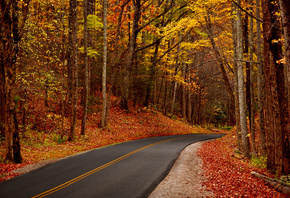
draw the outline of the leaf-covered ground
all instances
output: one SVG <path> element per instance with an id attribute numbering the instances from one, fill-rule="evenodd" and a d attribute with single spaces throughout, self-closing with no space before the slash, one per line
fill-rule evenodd
<path id="1" fill-rule="evenodd" d="M 71 155 L 83 151 L 116 143 L 156 136 L 174 135 L 181 134 L 204 133 L 210 133 L 210 131 L 197 127 L 193 127 L 178 121 L 174 121 L 164 116 L 160 113 L 146 108 L 138 108 L 131 107 L 130 113 L 125 112 L 116 107 L 111 109 L 109 124 L 106 129 L 101 129 L 97 126 L 100 122 L 100 116 L 96 113 L 91 113 L 88 118 L 87 130 L 85 136 L 79 136 L 80 130 L 81 120 L 78 119 L 76 139 L 72 142 L 60 139 L 60 135 L 47 130 L 49 132 L 38 132 L 30 129 L 23 133 L 21 133 L 21 142 L 22 156 L 24 160 L 22 164 L 9 164 L 2 162 L 4 157 L 5 147 L 5 143 L 3 140 L 0 144 L 0 182 L 19 175 L 12 172 L 15 170 L 24 166 L 46 160 L 59 158 Z M 58 115 L 49 114 L 49 116 L 46 115 L 42 118 L 37 118 L 43 122 L 42 128 L 51 128 L 48 126 L 59 125 L 57 119 L 52 119 Z M 65 128 L 69 128 L 67 125 Z M 67 121 L 65 124 L 68 125 Z"/>
<path id="2" fill-rule="evenodd" d="M 203 167 L 205 171 L 204 175 L 207 180 L 204 184 L 207 187 L 218 197 L 252 197 L 271 198 L 275 198 L 290 197 L 284 194 L 278 192 L 271 187 L 267 185 L 261 180 L 251 175 L 250 172 L 253 171 L 272 177 L 273 177 L 266 169 L 258 168 L 251 161 L 244 159 L 233 151 L 236 146 L 236 142 L 235 131 L 232 131 L 221 139 L 214 141 L 204 143 L 199 151 L 199 154 L 203 160 Z"/>

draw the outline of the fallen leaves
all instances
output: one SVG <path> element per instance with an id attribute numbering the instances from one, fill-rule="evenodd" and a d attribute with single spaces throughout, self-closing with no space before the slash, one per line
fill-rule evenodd
<path id="1" fill-rule="evenodd" d="M 278 192 L 271 187 L 266 185 L 263 181 L 251 176 L 250 172 L 254 171 L 269 175 L 269 173 L 264 169 L 259 169 L 251 166 L 248 160 L 235 158 L 232 154 L 232 143 L 230 139 L 231 133 L 222 138 L 218 140 L 205 143 L 199 151 L 199 155 L 203 160 L 203 166 L 205 171 L 204 175 L 207 180 L 204 184 L 208 188 L 218 197 L 259 197 L 268 198 L 276 197 L 274 198 L 290 197 L 286 195 Z"/>

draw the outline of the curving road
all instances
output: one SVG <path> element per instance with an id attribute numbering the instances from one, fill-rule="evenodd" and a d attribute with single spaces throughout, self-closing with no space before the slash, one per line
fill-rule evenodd
<path id="1" fill-rule="evenodd" d="M 87 197 L 98 198 L 128 198 L 147 197 L 151 192 L 167 174 L 177 157 L 186 146 L 195 142 L 217 138 L 223 136 L 219 134 L 193 134 L 191 135 L 167 136 L 150 138 L 118 144 L 97 149 L 67 158 L 5 182 L 0 183 L 0 198 L 19 197 L 17 198 L 32 197 L 36 198 L 45 197 L 58 197 L 62 198 L 66 197 L 73 198 Z"/>

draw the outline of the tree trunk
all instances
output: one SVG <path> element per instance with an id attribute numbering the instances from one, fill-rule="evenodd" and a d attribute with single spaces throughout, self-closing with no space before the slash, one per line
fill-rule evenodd
<path id="1" fill-rule="evenodd" d="M 279 62 L 282 58 L 282 44 L 279 42 L 274 42 L 281 38 L 281 29 L 278 22 L 276 24 L 277 17 L 274 13 L 278 12 L 278 8 L 275 0 L 263 3 L 264 25 L 264 46 L 266 70 L 266 79 L 267 101 L 266 105 L 268 110 L 266 115 L 267 121 L 267 151 L 268 155 L 267 162 L 267 168 L 275 172 L 279 176 L 283 173 L 289 174 L 290 172 L 289 138 L 286 136 L 289 132 L 288 127 L 289 114 L 288 103 L 286 97 L 286 92 L 284 70 L 284 65 Z M 272 153 L 273 152 L 273 146 L 275 151 L 274 157 Z"/>
<path id="2" fill-rule="evenodd" d="M 249 75 L 250 81 L 250 114 L 249 112 L 250 118 L 250 124 L 251 138 L 251 142 L 253 154 L 257 152 L 256 148 L 255 137 L 255 131 L 254 112 L 254 81 L 253 83 L 254 78 L 254 74 L 253 63 L 254 59 L 253 56 L 254 52 L 254 48 L 253 37 L 254 37 L 253 30 L 253 17 L 250 17 L 250 27 L 249 32 L 250 30 L 249 41 L 249 49 L 250 69 Z M 253 12 L 253 7 L 252 9 L 253 4 L 253 0 L 250 0 L 250 7 L 251 5 L 250 11 L 251 16 Z"/>
<path id="3" fill-rule="evenodd" d="M 22 158 L 20 144 L 19 127 L 16 113 L 16 109 L 15 109 L 13 117 L 14 128 L 13 135 L 13 158 L 15 163 L 20 163 L 22 162 Z"/>
<path id="4" fill-rule="evenodd" d="M 6 115 L 5 106 L 4 89 L 4 78 L 5 80 L 4 73 L 4 66 L 3 57 L 3 53 L 1 53 L 0 60 L 0 135 L 3 137 L 5 137 L 5 119 Z"/>
<path id="5" fill-rule="evenodd" d="M 16 113 L 15 96 L 16 67 L 16 63 L 19 51 L 19 43 L 21 39 L 21 33 L 23 29 L 27 16 L 29 3 L 29 0 L 24 1 L 21 13 L 18 7 L 18 2 L 15 0 L 9 1 L 0 1 L 0 11 L 1 15 L 0 20 L 1 27 L 0 38 L 0 70 L 1 80 L 0 84 L 2 93 L 1 94 L 3 104 L 1 105 L 2 109 L 1 119 L 1 123 L 4 124 L 4 129 L 6 142 L 6 146 L 5 161 L 13 161 L 17 163 L 22 161 L 20 150 L 19 137 L 19 133 L 17 120 L 15 120 Z M 18 15 L 22 14 L 22 16 Z M 21 17 L 21 21 L 19 20 Z"/>
<path id="6" fill-rule="evenodd" d="M 290 2 L 286 0 L 279 0 L 281 12 L 282 20 L 282 24 L 284 35 L 285 45 L 286 51 L 285 49 L 286 62 L 285 66 L 286 68 L 286 72 L 290 72 Z M 289 174 L 290 168 L 290 137 L 289 118 L 289 114 L 288 112 L 288 117 L 284 118 L 285 120 L 282 121 L 283 133 L 283 151 L 284 149 L 283 158 L 283 163 L 284 169 L 289 170 L 287 171 L 283 171 L 287 174 Z M 289 102 L 290 100 L 289 95 L 288 96 L 288 104 L 282 103 L 280 109 L 284 109 L 284 111 L 286 111 L 288 107 L 288 111 L 289 113 Z M 286 77 L 286 85 L 290 83 Z M 286 96 L 284 93 L 282 97 L 282 99 L 283 97 L 282 102 Z M 288 87 L 288 93 L 290 93 L 289 89 L 289 85 Z M 285 76 L 289 76 L 289 74 Z"/>
<path id="7" fill-rule="evenodd" d="M 237 59 L 238 61 L 237 54 L 237 31 L 237 23 L 235 15 L 232 19 L 233 29 L 232 31 L 233 35 L 233 45 L 234 69 L 235 88 L 235 109 L 236 123 L 236 127 L 237 141 L 238 151 L 240 151 L 242 150 L 241 143 L 241 135 L 240 118 L 239 105 L 238 88 L 238 84 L 237 65 Z M 232 13 L 235 14 L 237 9 L 234 3 L 232 3 Z"/>
<path id="8" fill-rule="evenodd" d="M 251 69 L 252 63 L 248 61 L 246 63 L 246 105 L 249 117 L 249 127 L 251 136 L 250 137 L 253 152 L 255 153 L 255 141 L 254 137 L 255 137 L 254 131 L 251 130 L 254 128 L 252 120 L 253 119 L 253 115 L 252 96 L 252 91 L 251 86 L 252 82 L 251 75 Z M 249 32 L 252 30 L 249 30 L 249 17 L 247 13 L 244 18 L 243 28 L 244 48 L 244 55 L 245 53 L 247 57 L 250 57 L 251 56 L 250 47 L 250 39 Z M 248 3 L 250 1 L 246 0 L 247 5 Z M 246 10 L 249 11 L 248 7 Z"/>
<path id="9" fill-rule="evenodd" d="M 238 82 L 238 86 L 239 104 L 240 114 L 241 132 L 243 148 L 244 155 L 246 158 L 250 158 L 250 147 L 248 133 L 247 127 L 246 106 L 245 96 L 244 89 L 244 82 L 243 61 L 243 56 L 242 27 L 241 13 L 240 9 L 237 9 L 237 56 L 238 60 L 237 64 Z M 240 0 L 238 0 L 238 5 L 241 5 Z"/>
<path id="10" fill-rule="evenodd" d="M 271 23 L 269 6 L 270 2 L 266 1 L 262 1 L 263 19 L 264 23 L 263 24 L 264 48 L 264 62 L 265 68 L 264 66 L 265 74 L 265 94 L 266 98 L 265 103 L 265 115 L 266 135 L 266 140 L 267 162 L 267 169 L 273 171 L 271 172 L 275 172 L 275 136 L 275 127 L 274 129 L 276 119 L 275 106 L 279 106 L 273 102 L 275 102 L 274 97 L 276 90 L 274 86 L 273 87 L 274 77 L 273 70 L 270 64 L 271 61 L 269 51 L 270 53 L 270 48 L 268 40 L 271 42 L 269 37 L 270 37 L 269 32 L 271 28 Z"/>
<path id="11" fill-rule="evenodd" d="M 192 111 L 192 107 L 191 103 L 192 101 L 191 96 L 192 92 L 191 94 L 191 90 L 192 89 L 188 88 L 186 94 L 187 92 L 187 119 L 188 123 L 192 123 L 192 116 L 191 118 Z M 190 88 L 191 80 L 191 68 L 190 64 L 188 64 L 187 69 L 187 84 Z"/>
<path id="12" fill-rule="evenodd" d="M 258 105 L 259 121 L 260 141 L 261 153 L 262 155 L 266 155 L 266 141 L 265 132 L 264 113 L 264 76 L 263 72 L 262 53 L 262 42 L 261 29 L 261 25 L 260 21 L 256 20 L 257 38 L 257 78 L 258 98 Z M 260 0 L 256 0 L 256 18 L 258 19 L 262 18 L 260 16 L 260 7 L 261 5 Z"/>
<path id="13" fill-rule="evenodd" d="M 76 119 L 77 96 L 77 78 L 78 80 L 77 69 L 78 65 L 77 58 L 78 45 L 77 38 L 77 1 L 75 0 L 70 0 L 69 11 L 69 36 L 68 43 L 69 41 L 68 56 L 68 77 L 69 83 L 68 81 L 69 89 L 69 101 L 71 105 L 71 122 L 69 138 L 68 140 L 71 141 L 73 140 L 75 135 Z"/>
<path id="14" fill-rule="evenodd" d="M 88 30 L 87 25 L 88 7 L 88 0 L 84 0 L 83 12 L 84 20 L 84 59 L 84 91 L 83 110 L 83 116 L 81 130 L 81 135 L 85 135 L 86 127 L 86 123 L 88 107 L 88 95 L 89 91 L 88 80 Z"/>
<path id="15" fill-rule="evenodd" d="M 186 99 L 186 91 L 187 93 L 186 86 L 186 65 L 187 64 L 183 63 L 183 68 L 182 72 L 183 74 L 184 84 L 182 86 L 182 115 L 184 120 L 186 120 L 186 110 L 187 106 Z"/>
<path id="16" fill-rule="evenodd" d="M 107 102 L 107 95 L 106 84 L 107 78 L 106 80 L 107 72 L 107 10 L 108 4 L 107 0 L 104 0 L 104 9 L 103 7 L 104 13 L 104 18 L 103 22 L 104 26 L 103 47 L 103 61 L 102 80 L 102 94 L 103 100 L 102 109 L 101 126 L 102 128 L 106 127 L 107 123 L 106 122 Z"/>
<path id="17" fill-rule="evenodd" d="M 289 89 L 290 85 L 290 2 L 286 0 L 279 0 L 280 10 L 281 10 L 282 24 L 284 36 L 285 50 L 286 65 L 285 63 L 286 71 L 286 76 L 288 77 L 286 82 L 288 87 L 288 103 L 290 103 L 290 93 Z M 289 137 L 290 135 L 288 135 L 289 139 L 290 137 Z"/>

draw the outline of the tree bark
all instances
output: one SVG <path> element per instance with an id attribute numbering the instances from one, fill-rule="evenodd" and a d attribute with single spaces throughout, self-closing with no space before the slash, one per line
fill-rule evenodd
<path id="1" fill-rule="evenodd" d="M 289 114 L 288 102 L 286 98 L 286 92 L 284 70 L 284 65 L 279 62 L 282 58 L 282 44 L 278 41 L 281 36 L 281 28 L 278 22 L 276 23 L 278 16 L 274 13 L 278 12 L 278 7 L 275 0 L 272 0 L 268 2 L 264 2 L 263 6 L 264 22 L 264 42 L 265 54 L 266 74 L 267 96 L 266 100 L 268 100 L 267 107 L 268 110 L 266 115 L 267 117 L 267 150 L 268 156 L 267 161 L 268 169 L 275 171 L 279 177 L 282 173 L 289 174 L 290 172 L 289 138 L 286 136 L 289 132 L 288 126 Z M 270 152 L 273 152 L 273 146 L 275 151 L 274 157 Z M 268 140 L 268 136 L 272 138 Z"/>
<path id="2" fill-rule="evenodd" d="M 191 96 L 192 92 L 191 94 L 191 89 L 189 89 L 191 88 L 187 89 L 187 119 L 188 123 L 192 123 L 192 116 L 191 118 L 192 111 L 192 107 L 191 103 L 192 101 Z M 191 67 L 188 63 L 187 72 L 187 84 L 190 88 L 191 80 Z"/>
<path id="3" fill-rule="evenodd" d="M 88 30 L 87 25 L 88 7 L 88 0 L 84 0 L 83 12 L 84 20 L 84 59 L 84 91 L 83 110 L 83 116 L 81 130 L 81 135 L 85 135 L 86 127 L 86 123 L 88 107 L 88 95 L 89 91 L 88 80 L 88 42 Z"/>
<path id="4" fill-rule="evenodd" d="M 271 61 L 269 52 L 270 52 L 269 40 L 271 42 L 270 34 L 271 24 L 269 5 L 271 3 L 267 1 L 262 1 L 263 19 L 264 20 L 263 27 L 264 50 L 264 59 L 265 81 L 265 97 L 266 95 L 265 102 L 265 125 L 267 126 L 266 131 L 266 140 L 267 162 L 267 169 L 273 172 L 275 171 L 275 155 L 275 128 L 274 128 L 277 115 L 275 111 L 275 106 L 279 106 L 275 102 L 274 96 L 277 88 L 273 85 L 274 79 L 274 73 L 272 68 L 270 64 Z"/>
<path id="5" fill-rule="evenodd" d="M 103 7 L 104 13 L 104 18 L 103 22 L 104 26 L 103 44 L 103 59 L 102 78 L 102 94 L 103 100 L 102 109 L 101 126 L 102 128 L 106 127 L 107 123 L 106 122 L 107 102 L 107 93 L 106 84 L 107 78 L 106 80 L 107 74 L 107 10 L 108 4 L 107 0 L 104 0 L 104 9 Z"/>
<path id="6" fill-rule="evenodd" d="M 16 115 L 15 92 L 16 70 L 16 64 L 18 56 L 19 50 L 19 45 L 21 38 L 22 31 L 26 20 L 30 1 L 26 0 L 23 5 L 20 12 L 19 6 L 16 0 L 7 1 L 5 0 L 0 2 L 0 10 L 1 14 L 0 21 L 1 26 L 0 39 L 0 70 L 1 80 L 0 84 L 2 93 L 1 94 L 1 99 L 3 103 L 1 106 L 2 109 L 1 120 L 2 127 L 4 124 L 4 131 L 5 135 L 6 145 L 5 161 L 9 161 L 19 163 L 22 159 L 20 151 L 19 136 L 18 124 L 14 119 Z"/>
<path id="7" fill-rule="evenodd" d="M 71 121 L 70 132 L 68 140 L 71 141 L 73 140 L 75 135 L 76 119 L 77 96 L 77 82 L 78 76 L 77 69 L 78 65 L 77 58 L 78 52 L 77 54 L 78 49 L 77 34 L 77 1 L 75 0 L 70 0 L 69 11 L 69 36 L 68 43 L 69 41 L 68 54 L 68 76 L 69 96 L 69 100 L 71 107 Z"/>
<path id="8" fill-rule="evenodd" d="M 286 103 L 286 92 L 281 96 L 282 102 L 280 109 L 288 112 L 288 116 L 283 118 L 282 123 L 283 135 L 282 133 L 283 139 L 283 151 L 284 149 L 283 158 L 283 165 L 285 170 L 283 171 L 288 170 L 285 174 L 289 174 L 290 170 L 290 141 L 289 110 L 289 105 L 290 97 L 289 92 L 290 94 L 289 87 L 289 81 L 286 77 L 286 83 L 288 86 L 288 102 Z M 287 74 L 284 76 L 289 76 L 290 66 L 290 1 L 284 0 L 279 0 L 281 13 L 283 30 L 285 43 L 285 50 L 286 64 L 285 64 Z M 282 68 L 280 68 L 280 70 L 282 73 Z M 288 111 L 287 110 L 288 107 Z"/>
<path id="9" fill-rule="evenodd" d="M 238 60 L 237 64 L 238 82 L 238 86 L 239 104 L 240 114 L 241 132 L 243 148 L 244 155 L 246 158 L 250 158 L 250 146 L 247 127 L 246 109 L 246 105 L 244 89 L 244 82 L 243 61 L 243 56 L 242 27 L 241 13 L 240 9 L 237 9 L 237 56 Z M 240 0 L 238 0 L 238 5 L 240 5 Z"/>
<path id="10" fill-rule="evenodd" d="M 237 23 L 236 18 L 237 17 L 233 16 L 232 21 L 233 31 L 232 29 L 233 39 L 233 46 L 234 68 L 235 90 L 235 109 L 236 123 L 236 127 L 237 141 L 238 151 L 240 151 L 242 150 L 241 143 L 241 131 L 240 120 L 239 103 L 238 88 L 238 84 L 237 65 L 237 59 L 238 61 L 237 54 Z M 235 14 L 237 9 L 234 3 L 232 3 L 232 13 Z"/>
<path id="11" fill-rule="evenodd" d="M 286 65 L 285 63 L 286 71 L 286 76 L 288 77 L 286 82 L 288 87 L 288 103 L 290 103 L 290 93 L 289 89 L 290 85 L 290 2 L 286 0 L 279 0 L 280 10 L 281 10 L 282 24 L 284 36 L 285 50 Z M 287 137 L 289 137 L 290 135 Z"/>
<path id="12" fill-rule="evenodd" d="M 263 71 L 262 54 L 262 42 L 261 29 L 261 25 L 260 21 L 256 20 L 257 38 L 257 78 L 258 98 L 258 105 L 259 121 L 260 141 L 261 153 L 262 155 L 266 155 L 266 142 L 265 131 L 264 112 L 264 75 Z M 260 0 L 256 0 L 256 18 L 260 19 L 260 9 L 261 5 Z"/>
<path id="13" fill-rule="evenodd" d="M 253 154 L 257 152 L 255 140 L 255 130 L 254 113 L 255 115 L 254 108 L 254 84 L 254 70 L 253 66 L 254 56 L 253 58 L 254 52 L 254 43 L 253 38 L 254 40 L 253 25 L 253 17 L 250 17 L 250 26 L 249 33 L 250 31 L 249 40 L 249 48 L 250 70 L 249 74 L 250 76 L 250 110 L 250 124 L 251 138 L 251 142 Z M 250 6 L 251 6 L 250 11 L 251 16 L 253 12 L 253 0 L 249 0 Z"/>
<path id="14" fill-rule="evenodd" d="M 186 120 L 186 110 L 188 107 L 187 108 L 186 95 L 187 95 L 186 92 L 187 92 L 186 87 L 186 65 L 187 64 L 183 63 L 182 73 L 183 73 L 184 84 L 182 86 L 182 115 L 184 120 Z"/>

